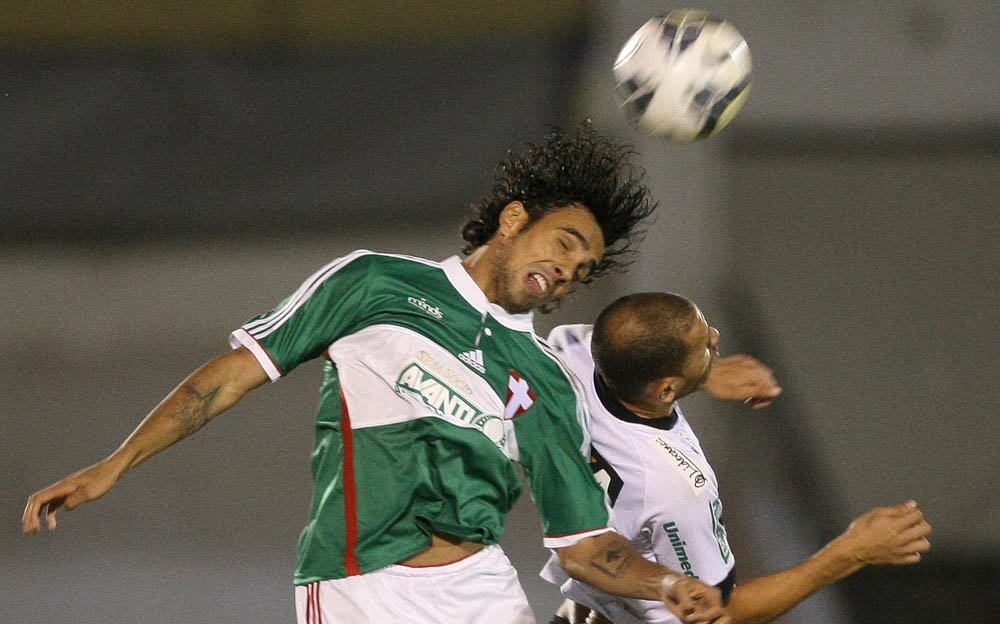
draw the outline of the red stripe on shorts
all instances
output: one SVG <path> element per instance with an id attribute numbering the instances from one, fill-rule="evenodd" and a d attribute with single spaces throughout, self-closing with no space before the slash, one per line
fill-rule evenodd
<path id="1" fill-rule="evenodd" d="M 345 524 L 346 539 L 345 543 L 344 562 L 346 573 L 351 576 L 360 574 L 356 551 L 358 535 L 357 514 L 357 498 L 353 454 L 353 433 L 351 427 L 349 410 L 341 387 L 340 395 L 341 409 L 341 428 L 343 448 L 343 461 Z"/>
<path id="2" fill-rule="evenodd" d="M 314 584 L 314 606 L 315 620 L 314 624 L 322 624 L 323 619 L 320 604 L 320 583 L 318 582 Z"/>

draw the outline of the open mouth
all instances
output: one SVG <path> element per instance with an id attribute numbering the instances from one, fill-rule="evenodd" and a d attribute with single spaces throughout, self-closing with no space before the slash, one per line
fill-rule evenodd
<path id="1" fill-rule="evenodd" d="M 528 287 L 533 296 L 538 297 L 542 297 L 546 295 L 550 288 L 550 284 L 547 278 L 543 275 L 539 273 L 531 273 L 528 277 Z"/>

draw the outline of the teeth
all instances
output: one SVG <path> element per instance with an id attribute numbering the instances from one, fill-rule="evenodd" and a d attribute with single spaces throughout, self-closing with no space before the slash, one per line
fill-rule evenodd
<path id="1" fill-rule="evenodd" d="M 540 289 L 543 293 L 547 292 L 548 288 L 548 283 L 544 276 L 537 274 L 533 274 L 532 278 L 533 277 L 538 285 Z"/>

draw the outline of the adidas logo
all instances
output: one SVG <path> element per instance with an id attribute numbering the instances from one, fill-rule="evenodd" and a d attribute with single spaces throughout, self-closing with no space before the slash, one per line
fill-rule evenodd
<path id="1" fill-rule="evenodd" d="M 457 356 L 462 362 L 480 373 L 485 374 L 485 368 L 482 351 L 479 348 L 461 353 Z"/>

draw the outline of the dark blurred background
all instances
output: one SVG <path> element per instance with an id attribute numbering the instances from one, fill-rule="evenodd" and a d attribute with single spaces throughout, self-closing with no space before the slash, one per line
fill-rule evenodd
<path id="1" fill-rule="evenodd" d="M 1000 266 L 1000 4 L 985 1 L 701 3 L 736 24 L 750 43 L 756 75 L 748 105 L 722 134 L 695 145 L 674 145 L 636 135 L 613 106 L 610 65 L 621 44 L 646 18 L 677 7 L 651 2 L 336 2 L 266 0 L 176 4 L 149 1 L 81 3 L 0 1 L 0 502 L 8 512 L 0 526 L 0 623 L 293 622 L 291 581 L 296 538 L 308 514 L 310 444 L 320 368 L 313 364 L 254 394 L 201 432 L 131 473 L 103 500 L 61 517 L 59 531 L 30 538 L 19 534 L 19 516 L 29 493 L 110 453 L 165 394 L 200 363 L 225 349 L 228 331 L 282 299 L 318 266 L 357 247 L 445 258 L 461 249 L 458 231 L 470 203 L 489 188 L 494 162 L 553 125 L 571 126 L 581 119 L 635 144 L 661 207 L 631 272 L 600 281 L 539 323 L 540 333 L 561 322 L 588 322 L 614 297 L 635 290 L 673 290 L 694 299 L 722 333 L 722 352 L 750 352 L 772 365 L 786 392 L 773 408 L 759 413 L 693 396 L 684 405 L 720 478 L 730 538 L 742 579 L 793 564 L 812 553 L 870 507 L 916 499 L 935 528 L 932 551 L 918 567 L 868 570 L 815 596 L 781 620 L 790 623 L 1000 623 L 1000 388 L 998 301 Z M 526 496 L 509 519 L 505 544 L 541 621 L 560 600 L 535 574 L 545 558 L 536 513 Z"/>

